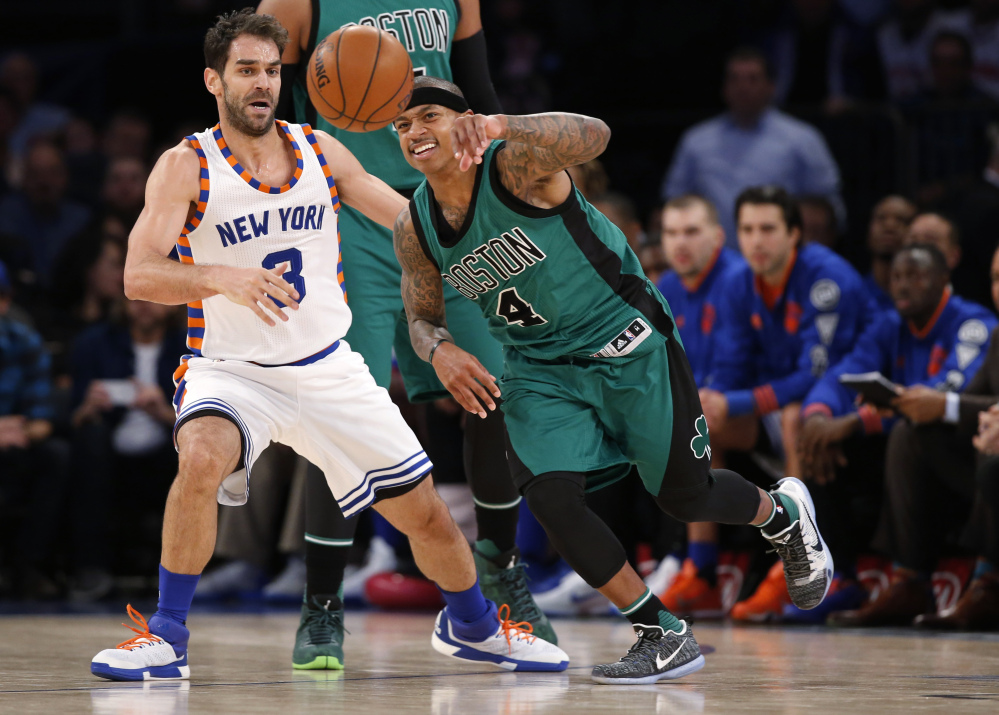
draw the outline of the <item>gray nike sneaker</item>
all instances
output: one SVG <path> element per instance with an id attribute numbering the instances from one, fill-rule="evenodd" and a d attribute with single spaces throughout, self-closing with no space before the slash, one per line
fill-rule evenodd
<path id="1" fill-rule="evenodd" d="M 772 545 L 782 560 L 789 595 L 794 605 L 803 610 L 813 609 L 821 603 L 828 591 L 833 578 L 834 560 L 815 523 L 815 508 L 806 485 L 795 477 L 781 479 L 775 491 L 791 498 L 798 506 L 798 519 L 782 532 L 774 535 L 762 534 Z"/>
<path id="2" fill-rule="evenodd" d="M 683 631 L 679 633 L 672 630 L 664 630 L 661 626 L 633 625 L 638 640 L 618 662 L 596 666 L 592 672 L 592 681 L 602 684 L 650 684 L 662 679 L 676 679 L 700 670 L 705 664 L 705 660 L 687 622 L 683 622 Z"/>

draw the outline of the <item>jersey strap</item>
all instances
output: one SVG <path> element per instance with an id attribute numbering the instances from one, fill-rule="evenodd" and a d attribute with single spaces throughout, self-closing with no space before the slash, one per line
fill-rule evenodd
<path id="1" fill-rule="evenodd" d="M 338 195 L 338 191 L 329 166 L 321 149 L 317 139 L 310 125 L 302 123 L 301 128 L 303 132 L 315 153 L 324 174 L 330 193 L 334 212 L 338 215 L 341 205 Z M 337 277 L 343 293 L 345 302 L 347 302 L 347 295 L 344 276 L 340 232 L 338 219 L 337 226 L 338 254 Z"/>
<path id="2" fill-rule="evenodd" d="M 207 157 L 198 139 L 194 134 L 185 138 L 197 152 L 200 166 L 199 179 L 199 195 L 194 215 L 185 225 L 177 241 L 178 256 L 181 263 L 193 264 L 194 260 L 188 235 L 199 226 L 204 216 L 208 201 L 210 190 L 210 183 Z M 205 324 L 203 308 L 203 304 L 201 300 L 188 303 L 188 318 L 187 345 L 196 355 L 200 355 L 205 331 Z"/>

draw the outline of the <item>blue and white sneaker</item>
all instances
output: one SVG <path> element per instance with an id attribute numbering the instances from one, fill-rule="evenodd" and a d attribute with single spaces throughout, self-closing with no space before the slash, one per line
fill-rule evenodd
<path id="1" fill-rule="evenodd" d="M 92 659 L 91 672 L 98 677 L 117 681 L 186 680 L 191 675 L 187 659 L 188 628 L 163 618 L 153 617 L 153 626 L 160 635 L 151 634 L 149 625 L 140 613 L 128 605 L 127 613 L 139 629 L 123 624 L 138 635 L 111 649 L 104 649 Z"/>
<path id="2" fill-rule="evenodd" d="M 569 662 L 569 656 L 558 647 L 531 634 L 531 623 L 515 623 L 509 620 L 510 608 L 504 604 L 497 612 L 499 622 L 497 630 L 483 641 L 466 641 L 459 638 L 453 633 L 453 625 L 446 608 L 439 613 L 431 640 L 433 648 L 441 654 L 462 660 L 489 663 L 510 671 L 565 671 Z"/>

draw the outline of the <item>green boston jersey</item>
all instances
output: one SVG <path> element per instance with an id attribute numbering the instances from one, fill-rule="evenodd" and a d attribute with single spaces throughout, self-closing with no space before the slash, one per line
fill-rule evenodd
<path id="1" fill-rule="evenodd" d="M 450 57 L 452 42 L 459 17 L 459 10 L 454 0 L 312 0 L 313 13 L 309 47 L 301 62 L 303 69 L 316 44 L 331 33 L 345 26 L 358 24 L 378 27 L 394 35 L 408 50 L 417 76 L 424 74 L 451 80 Z M 361 133 L 337 129 L 318 116 L 308 97 L 302 72 L 295 83 L 293 94 L 296 117 L 300 122 L 307 122 L 337 138 L 357 157 L 367 171 L 397 189 L 411 189 L 420 183 L 422 175 L 405 161 L 400 148 L 397 134 L 391 126 L 376 131 Z"/>
<path id="2" fill-rule="evenodd" d="M 665 300 L 646 278 L 623 233 L 573 189 L 566 201 L 550 210 L 533 207 L 515 196 L 500 182 L 496 158 L 506 143 L 494 140 L 477 167 L 472 198 L 463 224 L 457 232 L 445 220 L 427 181 L 415 191 L 410 208 L 416 232 L 429 259 L 440 269 L 443 279 L 465 297 L 476 302 L 488 322 L 491 333 L 500 342 L 530 358 L 547 360 L 564 357 L 620 359 L 638 357 L 660 347 L 675 328 Z"/>

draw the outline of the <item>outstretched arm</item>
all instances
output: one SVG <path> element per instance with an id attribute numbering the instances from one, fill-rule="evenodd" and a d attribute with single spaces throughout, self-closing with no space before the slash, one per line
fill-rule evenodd
<path id="1" fill-rule="evenodd" d="M 565 112 L 518 116 L 504 115 L 463 115 L 456 118 L 452 132 L 452 146 L 461 169 L 466 170 L 474 163 L 481 163 L 483 154 L 493 139 L 500 139 L 508 141 L 507 148 L 496 158 L 504 185 L 520 198 L 526 200 L 531 193 L 536 193 L 538 185 L 559 181 L 568 187 L 568 179 L 562 173 L 566 168 L 584 163 L 597 157 L 605 150 L 610 138 L 610 129 L 602 120 Z"/>
<path id="2" fill-rule="evenodd" d="M 393 232 L 395 251 L 402 269 L 401 290 L 409 325 L 411 341 L 417 355 L 431 363 L 443 385 L 465 409 L 483 418 L 487 415 L 483 407 L 493 410 L 497 407 L 493 398 L 501 396 L 494 379 L 475 357 L 455 345 L 453 337 L 447 329 L 442 277 L 437 267 L 429 260 L 420 244 L 408 207 L 398 214 Z"/>
<path id="3" fill-rule="evenodd" d="M 359 211 L 371 220 L 388 228 L 393 228 L 399 212 L 407 207 L 406 199 L 380 179 L 368 173 L 350 151 L 340 142 L 325 132 L 316 130 L 315 135 L 331 169 L 338 189 L 340 199 L 349 206 Z"/>

